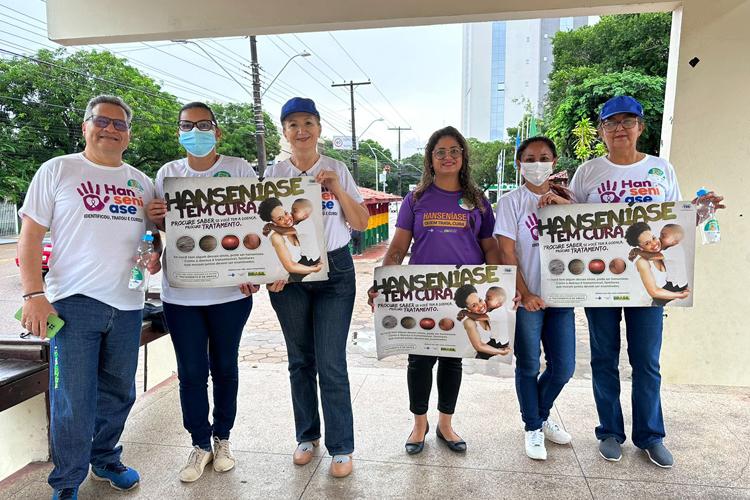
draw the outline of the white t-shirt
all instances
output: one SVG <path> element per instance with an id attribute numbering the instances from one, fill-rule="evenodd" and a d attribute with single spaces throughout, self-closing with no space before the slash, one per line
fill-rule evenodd
<path id="1" fill-rule="evenodd" d="M 676 175 L 673 166 L 663 158 L 647 155 L 641 160 L 631 165 L 616 165 L 605 157 L 599 157 L 588 161 L 580 166 L 574 175 L 570 187 L 577 200 L 582 203 L 620 203 L 677 201 L 681 199 L 681 195 Z"/>
<path id="2" fill-rule="evenodd" d="M 541 295 L 541 283 L 540 260 L 538 236 L 538 203 L 541 196 L 530 191 L 526 186 L 522 185 L 516 189 L 502 196 L 497 204 L 494 234 L 506 237 L 515 242 L 515 251 L 519 264 L 519 270 L 529 291 L 535 295 Z"/>
<path id="3" fill-rule="evenodd" d="M 23 207 L 19 211 L 19 216 L 26 216 L 50 230 L 53 247 L 49 272 L 46 278 L 46 294 L 49 301 L 54 302 L 73 295 L 81 294 L 121 310 L 141 310 L 144 302 L 144 291 L 130 290 L 128 284 L 136 250 L 145 231 L 152 228 L 145 217 L 145 208 L 154 196 L 154 189 L 151 181 L 144 173 L 125 163 L 117 167 L 108 167 L 95 164 L 84 157 L 81 152 L 54 158 L 44 163 L 37 171 L 29 187 Z"/>
<path id="4" fill-rule="evenodd" d="M 280 177 L 298 177 L 304 175 L 314 177 L 322 170 L 330 170 L 337 173 L 339 181 L 345 192 L 359 204 L 363 202 L 362 198 L 352 176 L 344 163 L 329 157 L 321 155 L 318 161 L 311 168 L 304 172 L 296 168 L 289 159 L 283 161 L 273 165 L 267 169 L 266 174 L 267 178 Z M 340 248 L 348 244 L 350 239 L 350 233 L 340 204 L 334 195 L 322 187 L 322 208 L 325 238 L 328 252 Z"/>
<path id="5" fill-rule="evenodd" d="M 221 155 L 214 165 L 206 171 L 196 171 L 189 166 L 187 158 L 176 160 L 163 165 L 157 173 L 155 183 L 157 197 L 164 199 L 164 179 L 168 177 L 240 177 L 257 178 L 257 174 L 247 161 L 241 158 Z M 167 263 L 166 254 L 167 250 L 165 245 L 163 264 L 165 270 L 162 274 L 162 290 L 161 295 L 162 301 L 167 303 L 186 306 L 213 305 L 241 299 L 245 297 L 240 291 L 239 286 L 234 286 L 214 288 L 174 288 L 169 285 L 166 271 Z"/>
<path id="6" fill-rule="evenodd" d="M 506 306 L 508 298 L 506 298 L 506 304 L 490 311 L 487 314 L 489 318 L 490 332 L 490 337 L 503 344 L 509 342 L 509 334 L 507 326 L 508 324 L 508 312 L 505 306 Z"/>
<path id="7" fill-rule="evenodd" d="M 646 261 L 651 271 L 654 281 L 655 286 L 659 288 L 663 288 L 667 281 L 667 275 L 666 271 L 662 271 L 658 269 L 653 261 Z M 634 264 L 641 260 L 645 260 L 641 256 L 637 256 L 634 260 Z"/>
<path id="8" fill-rule="evenodd" d="M 320 258 L 320 251 L 315 233 L 315 227 L 312 219 L 308 218 L 295 224 L 294 226 L 301 248 L 301 255 L 313 261 L 314 261 Z"/>
<path id="9" fill-rule="evenodd" d="M 664 257 L 663 262 L 666 269 L 666 281 L 671 283 L 676 286 L 680 287 L 688 285 L 688 279 L 686 267 L 686 259 L 684 249 L 680 244 L 661 250 Z"/>

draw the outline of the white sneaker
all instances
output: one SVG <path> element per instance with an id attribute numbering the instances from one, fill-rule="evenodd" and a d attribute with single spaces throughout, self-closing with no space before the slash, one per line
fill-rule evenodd
<path id="1" fill-rule="evenodd" d="M 535 460 L 547 460 L 547 454 L 544 442 L 545 437 L 542 429 L 537 429 L 539 430 L 525 432 L 525 449 L 528 457 Z"/>
<path id="2" fill-rule="evenodd" d="M 186 465 L 181 470 L 179 474 L 179 479 L 183 482 L 194 482 L 202 476 L 204 469 L 213 459 L 213 453 L 202 449 L 198 446 L 195 446 L 191 452 Z"/>
<path id="3" fill-rule="evenodd" d="M 561 426 L 552 420 L 549 419 L 543 422 L 542 430 L 543 430 L 545 437 L 554 443 L 562 445 L 569 444 L 572 440 L 572 436 L 564 430 L 563 430 Z"/>
<path id="4" fill-rule="evenodd" d="M 221 440 L 217 437 L 213 437 L 213 448 L 214 452 L 213 463 L 213 467 L 216 472 L 225 472 L 235 468 L 236 461 L 230 449 L 230 442 L 227 440 Z"/>

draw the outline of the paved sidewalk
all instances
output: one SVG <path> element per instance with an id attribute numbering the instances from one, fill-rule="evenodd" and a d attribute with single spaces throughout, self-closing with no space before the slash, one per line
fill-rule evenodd
<path id="1" fill-rule="evenodd" d="M 405 376 L 405 355 L 376 360 L 371 313 L 365 297 L 378 256 L 357 258 L 358 291 L 348 348 L 355 427 L 355 470 L 351 477 L 337 481 L 327 475 L 330 459 L 320 448 L 316 460 L 304 467 L 293 466 L 290 456 L 296 446 L 284 341 L 265 290 L 258 295 L 241 344 L 239 409 L 232 440 L 238 463 L 236 470 L 220 475 L 209 468 L 202 479 L 190 485 L 180 483 L 176 475 L 190 453 L 190 439 L 182 427 L 177 384 L 174 377 L 138 399 L 123 435 L 124 461 L 140 470 L 143 483 L 133 492 L 120 493 L 99 482 L 87 480 L 81 488 L 80 499 L 247 498 L 426 498 L 603 498 L 750 498 L 750 388 L 733 388 L 665 385 L 662 392 L 668 436 L 666 442 L 675 454 L 677 465 L 671 470 L 658 469 L 627 441 L 621 463 L 608 463 L 599 457 L 593 429 L 597 421 L 590 385 L 588 335 L 583 314 L 577 314 L 577 373 L 558 399 L 553 415 L 575 438 L 571 447 L 548 444 L 548 461 L 535 463 L 524 455 L 523 432 L 510 368 L 499 379 L 476 374 L 464 376 L 454 427 L 468 443 L 468 453 L 458 457 L 437 441 L 433 430 L 428 434 L 424 453 L 414 457 L 406 455 L 402 447 L 411 427 Z M 46 480 L 51 464 L 33 464 L 0 484 L 0 500 L 50 498 Z M 623 383 L 622 401 L 629 430 L 630 400 L 626 354 L 621 359 Z M 434 427 L 437 422 L 434 392 L 429 417 Z"/>
<path id="2" fill-rule="evenodd" d="M 125 462 L 140 469 L 142 484 L 132 492 L 121 493 L 100 482 L 86 480 L 80 491 L 80 499 L 220 499 L 284 498 L 295 499 L 340 498 L 446 498 L 529 498 L 537 499 L 674 498 L 750 498 L 750 427 L 750 390 L 703 387 L 666 386 L 663 391 L 665 414 L 669 435 L 667 441 L 676 456 L 676 466 L 669 471 L 657 468 L 627 441 L 622 462 L 605 462 L 598 454 L 593 430 L 596 414 L 588 381 L 572 380 L 558 400 L 553 416 L 575 437 L 572 446 L 548 445 L 549 460 L 539 463 L 526 458 L 523 449 L 523 434 L 512 381 L 477 375 L 465 376 L 454 426 L 468 444 L 468 453 L 458 457 L 435 439 L 434 430 L 428 434 L 424 453 L 414 457 L 404 454 L 403 445 L 411 425 L 403 369 L 354 368 L 350 369 L 355 423 L 355 471 L 350 477 L 337 480 L 328 476 L 329 458 L 318 448 L 319 457 L 304 467 L 293 466 L 291 457 L 295 444 L 288 377 L 284 364 L 242 363 L 238 418 L 231 438 L 238 461 L 237 469 L 221 475 L 208 468 L 203 478 L 192 484 L 181 484 L 176 475 L 190 452 L 190 439 L 182 428 L 177 384 L 172 380 L 138 399 L 123 436 Z M 50 491 L 45 481 L 51 466 L 44 463 L 0 484 L 0 499 L 49 499 Z M 630 390 L 624 389 L 622 399 L 626 414 L 630 415 Z M 434 397 L 429 415 L 433 428 L 437 421 Z"/>

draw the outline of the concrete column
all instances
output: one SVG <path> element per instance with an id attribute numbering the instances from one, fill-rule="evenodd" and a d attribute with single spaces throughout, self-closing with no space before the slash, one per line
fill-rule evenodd
<path id="1" fill-rule="evenodd" d="M 750 293 L 747 288 L 750 277 L 750 166 L 750 99 L 747 92 L 750 79 L 750 0 L 685 0 L 681 9 L 676 10 L 665 105 L 662 154 L 675 166 L 684 198 L 692 199 L 697 188 L 704 185 L 725 196 L 728 209 L 718 215 L 723 241 L 717 245 L 703 246 L 697 243 L 694 306 L 690 309 L 668 308 L 665 322 L 662 371 L 666 382 L 750 386 L 750 338 L 746 316 L 750 309 Z M 694 67 L 689 63 L 694 57 L 700 60 Z"/>

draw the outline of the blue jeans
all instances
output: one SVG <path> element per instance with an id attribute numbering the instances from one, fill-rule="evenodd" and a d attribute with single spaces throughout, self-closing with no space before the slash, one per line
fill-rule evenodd
<path id="1" fill-rule="evenodd" d="M 660 397 L 660 384 L 661 380 L 659 359 L 662 340 L 663 307 L 624 307 L 628 356 L 632 371 L 632 405 L 633 417 L 632 440 L 637 447 L 644 449 L 662 441 L 665 432 Z M 600 441 L 614 436 L 621 444 L 626 438 L 620 401 L 619 355 L 620 349 L 620 324 L 623 308 L 605 308 L 586 308 L 590 334 L 592 379 L 595 400 L 600 423 L 595 432 Z"/>
<path id="2" fill-rule="evenodd" d="M 351 454 L 354 448 L 353 421 L 346 357 L 346 345 L 356 291 L 354 265 L 347 246 L 328 253 L 329 279 L 324 281 L 287 284 L 281 292 L 269 294 L 273 308 L 276 312 L 286 341 L 297 442 L 312 441 L 320 438 L 320 418 L 318 410 L 318 376 L 326 430 L 325 445 L 330 455 Z"/>
<path id="3" fill-rule="evenodd" d="M 234 424 L 237 408 L 238 378 L 238 349 L 242 333 L 252 307 L 252 296 L 234 301 L 206 306 L 186 306 L 164 303 L 164 312 L 177 359 L 180 397 L 184 428 L 190 433 L 193 445 L 210 451 L 212 436 L 228 440 Z M 213 426 L 209 421 L 209 406 L 207 384 L 210 369 L 213 387 Z"/>
<path id="4" fill-rule="evenodd" d="M 75 295 L 57 301 L 53 304 L 59 315 L 65 322 L 64 326 L 50 342 L 51 367 L 50 374 L 50 428 L 52 459 L 54 466 L 47 481 L 53 489 L 77 487 L 86 477 L 90 464 L 98 468 L 120 460 L 122 447 L 117 445 L 136 395 L 135 382 L 143 310 L 123 311 L 83 295 Z"/>
<path id="5" fill-rule="evenodd" d="M 515 383 L 522 417 L 526 431 L 538 430 L 548 418 L 555 400 L 574 373 L 575 367 L 575 320 L 573 308 L 551 308 L 530 312 L 519 306 L 516 315 L 516 322 L 514 348 L 516 358 Z M 539 377 L 541 346 L 543 345 L 546 364 L 546 370 Z"/>

